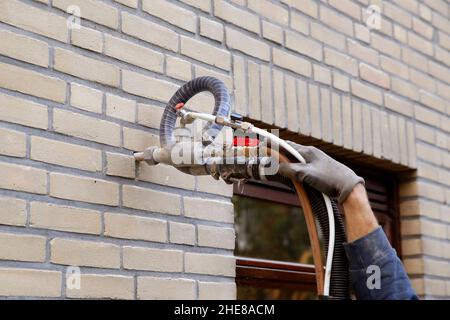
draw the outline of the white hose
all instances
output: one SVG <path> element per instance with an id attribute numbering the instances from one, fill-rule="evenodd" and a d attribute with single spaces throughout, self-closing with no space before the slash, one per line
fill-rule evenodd
<path id="1" fill-rule="evenodd" d="M 335 242 L 335 224 L 332 206 L 330 198 L 326 195 L 322 193 L 325 203 L 327 209 L 329 224 L 329 242 L 326 263 L 325 269 L 324 290 L 324 296 L 329 296 L 331 274 L 332 264 Z M 272 142 L 280 146 L 290 153 L 301 163 L 305 164 L 306 162 L 302 155 L 284 140 L 269 132 L 265 130 L 256 127 L 252 127 L 250 131 L 257 134 L 267 138 Z"/>

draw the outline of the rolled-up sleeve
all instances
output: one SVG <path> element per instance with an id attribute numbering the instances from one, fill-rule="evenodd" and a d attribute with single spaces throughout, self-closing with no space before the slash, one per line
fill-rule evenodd
<path id="1" fill-rule="evenodd" d="M 350 277 L 357 299 L 366 300 L 409 300 L 418 298 L 405 271 L 403 266 L 395 251 L 391 246 L 386 236 L 380 226 L 371 233 L 353 242 L 343 244 L 349 261 Z"/>

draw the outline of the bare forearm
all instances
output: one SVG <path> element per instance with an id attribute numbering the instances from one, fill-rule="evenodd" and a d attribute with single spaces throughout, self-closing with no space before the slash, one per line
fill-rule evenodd
<path id="1" fill-rule="evenodd" d="M 370 207 L 365 188 L 362 184 L 357 184 L 347 198 L 343 203 L 345 214 L 345 219 L 347 235 L 347 241 L 350 242 L 354 241 L 367 235 L 378 227 L 378 223 Z"/>

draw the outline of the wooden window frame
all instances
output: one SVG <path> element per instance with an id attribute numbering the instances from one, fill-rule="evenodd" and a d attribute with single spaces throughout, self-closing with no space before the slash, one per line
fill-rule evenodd
<path id="1" fill-rule="evenodd" d="M 284 262 L 273 260 L 258 259 L 245 257 L 236 257 L 236 281 L 238 285 L 246 285 L 254 287 L 275 288 L 282 288 L 302 290 L 315 290 L 316 286 L 315 271 L 314 266 L 306 264 Z M 400 222 L 398 208 L 398 187 L 395 176 L 385 173 L 351 165 L 355 172 L 365 178 L 366 188 L 368 193 L 371 206 L 375 214 L 381 225 L 388 225 L 392 226 L 388 235 L 393 246 L 397 251 L 398 255 L 401 256 L 400 230 Z M 234 194 L 289 205 L 300 207 L 297 197 L 292 191 L 288 189 L 275 184 L 248 183 L 243 186 L 234 185 Z M 382 196 L 384 192 L 387 196 Z"/>

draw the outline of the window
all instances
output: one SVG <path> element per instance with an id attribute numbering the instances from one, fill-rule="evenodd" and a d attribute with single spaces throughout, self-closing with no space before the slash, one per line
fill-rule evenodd
<path id="1" fill-rule="evenodd" d="M 235 207 L 236 245 L 237 266 L 236 279 L 238 290 L 238 299 L 316 299 L 316 292 L 315 273 L 307 230 L 302 211 L 295 193 L 284 186 L 255 182 L 249 182 L 242 186 L 235 185 L 233 200 Z M 370 170 L 351 167 L 365 179 L 370 204 L 380 224 L 386 233 L 391 243 L 400 255 L 399 236 L 399 229 L 396 204 L 396 182 L 393 176 Z"/>

